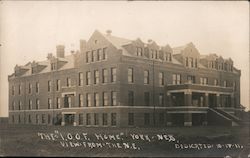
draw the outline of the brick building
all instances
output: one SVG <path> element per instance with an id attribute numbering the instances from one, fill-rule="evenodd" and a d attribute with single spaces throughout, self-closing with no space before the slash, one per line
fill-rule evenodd
<path id="1" fill-rule="evenodd" d="M 15 66 L 15 72 L 8 77 L 9 83 L 9 123 L 57 125 L 96 126 L 115 126 L 119 127 L 138 126 L 173 126 L 178 125 L 187 126 L 217 124 L 230 125 L 235 125 L 240 123 L 240 112 L 244 111 L 240 103 L 240 78 L 241 72 L 233 66 L 233 61 L 230 59 L 225 59 L 215 54 L 201 55 L 195 46 L 191 43 L 180 47 L 160 46 L 150 39 L 147 43 L 142 42 L 139 38 L 135 40 L 130 40 L 113 36 L 109 30 L 105 35 L 96 30 L 87 42 L 84 40 L 80 40 L 80 51 L 71 51 L 70 55 L 65 56 L 65 49 L 63 45 L 56 46 L 56 56 L 48 53 L 47 60 L 30 62 L 23 66 Z"/>

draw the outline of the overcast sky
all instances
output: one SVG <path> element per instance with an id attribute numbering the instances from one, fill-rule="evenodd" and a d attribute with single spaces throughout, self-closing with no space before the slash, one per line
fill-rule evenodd
<path id="1" fill-rule="evenodd" d="M 201 54 L 216 53 L 226 58 L 232 58 L 236 67 L 242 71 L 241 84 L 241 102 L 244 106 L 249 107 L 249 3 L 236 1 L 222 2 L 211 1 L 201 2 L 192 1 L 186 2 L 181 1 L 175 2 L 105 2 L 60 1 L 46 2 L 24 2 L 12 1 L 6 2 L 0 1 L 0 44 L 1 42 L 0 52 L 0 116 L 8 116 L 8 86 L 7 75 L 13 73 L 15 64 L 23 65 L 30 61 L 46 59 L 47 53 L 54 53 L 57 44 L 64 44 L 66 47 L 66 51 L 72 49 L 78 49 L 80 39 L 84 39 L 88 40 L 95 29 L 104 32 L 108 29 L 112 30 L 113 35 L 130 39 L 135 39 L 139 37 L 145 42 L 150 38 L 160 45 L 170 44 L 171 47 L 183 45 L 189 42 L 193 42 Z"/>

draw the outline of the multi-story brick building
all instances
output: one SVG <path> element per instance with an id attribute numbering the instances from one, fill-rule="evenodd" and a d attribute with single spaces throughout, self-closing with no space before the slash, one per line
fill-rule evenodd
<path id="1" fill-rule="evenodd" d="M 36 62 L 37 61 L 30 62 L 23 66 L 16 66 L 13 74 L 9 76 L 9 111 L 10 123 L 45 124 L 77 125 L 90 126 L 161 126 L 182 125 L 189 126 L 196 125 L 219 124 L 235 124 L 239 123 L 239 114 L 242 109 L 240 102 L 240 78 L 241 72 L 233 66 L 233 61 L 230 59 L 225 59 L 214 54 L 205 55 L 201 55 L 195 46 L 191 43 L 184 46 L 172 48 L 168 45 L 164 46 L 160 46 L 150 39 L 146 44 L 139 39 L 133 40 L 129 40 L 112 36 L 110 30 L 105 34 L 95 31 L 88 41 L 80 40 L 80 51 L 72 51 L 71 55 L 65 56 L 64 45 L 57 46 L 56 56 L 48 53 L 47 60 Z"/>

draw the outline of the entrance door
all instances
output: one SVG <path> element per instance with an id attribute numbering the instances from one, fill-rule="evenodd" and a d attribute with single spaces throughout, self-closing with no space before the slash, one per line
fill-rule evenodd
<path id="1" fill-rule="evenodd" d="M 65 125 L 73 125 L 74 121 L 74 114 L 65 114 Z"/>

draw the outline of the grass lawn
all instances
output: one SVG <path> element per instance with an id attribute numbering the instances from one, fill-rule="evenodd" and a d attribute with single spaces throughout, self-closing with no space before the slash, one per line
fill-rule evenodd
<path id="1" fill-rule="evenodd" d="M 250 153 L 248 144 L 249 138 L 249 131 L 248 127 L 218 127 L 214 126 L 200 127 L 181 127 L 151 128 L 114 128 L 110 127 L 104 128 L 100 127 L 96 128 L 92 127 L 86 128 L 87 127 L 57 126 L 47 126 L 25 125 L 18 125 L 0 124 L 0 156 L 71 156 L 84 157 L 88 156 L 103 157 L 119 156 L 120 157 L 216 157 L 222 157 L 229 155 L 232 157 L 246 157 Z M 41 134 L 48 134 L 55 133 L 55 131 L 62 135 L 64 139 L 64 141 L 61 137 L 56 138 L 53 140 L 49 137 L 41 139 Z M 106 140 L 98 140 L 95 134 L 100 134 L 102 138 L 106 138 L 104 135 L 119 135 L 120 138 L 110 139 L 110 141 L 108 136 Z M 102 144 L 102 147 L 84 146 L 83 142 L 88 143 L 94 142 Z M 189 146 L 189 148 L 184 148 L 184 144 L 200 144 L 203 148 L 199 149 L 193 146 Z M 82 146 L 71 146 L 70 142 L 77 143 L 75 142 L 82 143 Z M 123 143 L 129 143 L 131 148 L 124 148 Z M 83 133 L 87 134 L 87 140 L 84 140 Z M 172 140 L 168 137 L 163 139 L 164 134 L 166 136 L 172 136 Z M 110 147 L 106 144 L 107 143 L 116 144 Z M 66 143 L 69 147 L 63 147 L 62 143 Z M 238 144 L 229 148 L 228 144 Z M 122 148 L 118 148 L 117 142 L 121 144 Z M 137 149 L 131 147 L 133 142 Z M 218 145 L 222 145 L 222 147 L 218 149 Z M 210 148 L 207 148 L 210 145 L 214 146 Z M 71 138 L 72 135 L 72 140 L 65 140 Z M 183 148 L 179 147 L 182 143 Z M 76 137 L 77 135 L 82 137 Z M 204 147 L 204 144 L 208 146 Z"/>

